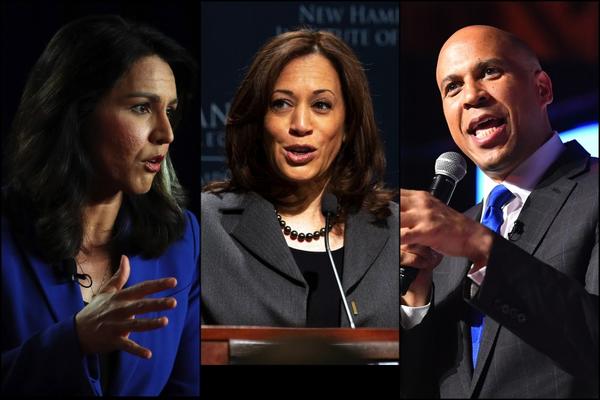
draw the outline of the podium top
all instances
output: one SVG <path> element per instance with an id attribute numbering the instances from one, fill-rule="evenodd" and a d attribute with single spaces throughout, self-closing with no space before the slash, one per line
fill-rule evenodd
<path id="1" fill-rule="evenodd" d="M 375 362 L 379 360 L 397 360 L 399 356 L 399 329 L 369 328 L 293 328 L 246 326 L 215 326 L 203 325 L 201 329 L 202 351 L 202 365 L 231 364 L 298 364 L 337 363 L 342 364 Z"/>
<path id="2" fill-rule="evenodd" d="M 354 341 L 399 341 L 399 329 L 379 328 L 302 328 L 247 326 L 201 325 L 201 336 L 202 340 L 221 340 L 236 339 L 259 340 L 268 340 L 286 338 L 291 336 L 298 337 L 311 337 L 316 336 L 328 339 L 345 341 L 349 340 Z"/>

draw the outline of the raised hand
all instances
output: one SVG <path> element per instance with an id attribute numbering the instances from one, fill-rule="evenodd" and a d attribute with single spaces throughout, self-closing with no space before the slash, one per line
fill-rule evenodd
<path id="1" fill-rule="evenodd" d="M 104 353 L 116 350 L 125 351 L 143 358 L 151 358 L 152 354 L 150 350 L 139 345 L 129 338 L 130 331 L 146 331 L 161 328 L 168 324 L 168 317 L 152 318 L 135 318 L 135 315 L 172 309 L 176 306 L 176 298 L 143 298 L 147 295 L 174 287 L 178 284 L 175 278 L 166 278 L 141 282 L 124 290 L 123 287 L 129 278 L 130 272 L 130 266 L 128 258 L 122 255 L 119 268 L 111 278 L 99 290 L 88 305 L 76 315 L 76 328 L 83 354 Z"/>
<path id="2" fill-rule="evenodd" d="M 466 257 L 474 263 L 477 268 L 486 265 L 494 236 L 493 232 L 484 226 L 447 206 L 426 192 L 401 189 L 400 194 L 400 241 L 402 245 L 415 244 L 429 247 L 436 251 L 445 255 Z"/>

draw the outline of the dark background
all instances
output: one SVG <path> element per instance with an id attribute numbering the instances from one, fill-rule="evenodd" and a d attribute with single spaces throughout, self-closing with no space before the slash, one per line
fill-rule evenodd
<path id="1" fill-rule="evenodd" d="M 514 33 L 530 45 L 539 57 L 542 65 L 553 81 L 554 101 L 548 108 L 551 124 L 559 132 L 573 128 L 585 122 L 598 121 L 598 2 L 401 2 L 400 34 L 401 38 L 400 91 L 401 95 L 400 128 L 401 155 L 400 176 L 401 186 L 405 188 L 424 189 L 428 187 L 432 178 L 435 160 L 444 151 L 459 151 L 452 140 L 443 115 L 440 95 L 435 80 L 435 71 L 438 51 L 449 36 L 461 27 L 474 24 L 492 25 Z M 462 212 L 474 203 L 475 193 L 475 165 L 467 159 L 468 173 L 457 187 L 450 205 Z"/>
<path id="2" fill-rule="evenodd" d="M 165 0 L 161 1 L 149 0 L 140 0 L 67 1 L 1 0 L 1 21 L 0 62 L 1 134 L 3 143 L 8 133 L 30 70 L 33 66 L 54 34 L 65 24 L 75 19 L 92 14 L 118 14 L 125 18 L 145 23 L 157 29 L 175 40 L 189 51 L 199 65 L 200 50 L 200 19 L 199 4 L 195 1 Z M 200 138 L 199 101 L 197 94 L 194 102 L 175 133 L 175 139 L 170 148 L 173 163 L 179 179 L 189 196 L 188 208 L 199 217 L 200 204 L 199 185 L 200 178 L 199 161 Z"/>

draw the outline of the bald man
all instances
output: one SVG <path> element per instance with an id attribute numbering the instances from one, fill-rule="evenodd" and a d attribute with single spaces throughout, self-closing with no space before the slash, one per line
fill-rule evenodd
<path id="1" fill-rule="evenodd" d="M 445 116 L 452 138 L 463 153 L 473 161 L 497 187 L 485 195 L 483 202 L 461 215 L 425 192 L 401 189 L 401 265 L 417 268 L 419 273 L 401 300 L 401 388 L 403 397 L 482 398 L 545 398 L 598 397 L 598 212 L 599 208 L 598 159 L 591 157 L 575 140 L 564 144 L 549 123 L 547 108 L 553 99 L 552 82 L 529 47 L 514 35 L 490 26 L 468 26 L 457 31 L 445 42 L 438 56 L 436 77 Z"/>

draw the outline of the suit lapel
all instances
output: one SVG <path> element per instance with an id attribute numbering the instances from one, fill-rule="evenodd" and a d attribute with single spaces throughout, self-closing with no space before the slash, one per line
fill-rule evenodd
<path id="1" fill-rule="evenodd" d="M 557 162 L 549 169 L 528 198 L 518 218 L 523 224 L 523 229 L 521 234 L 511 241 L 529 253 L 533 255 L 539 246 L 551 224 L 560 210 L 564 205 L 576 184 L 570 178 L 585 171 L 589 160 L 589 154 L 579 145 L 575 142 L 567 143 L 567 148 Z M 471 383 L 471 395 L 472 395 L 497 339 L 501 325 L 494 320 L 485 315 L 484 324 L 476 368 Z"/>
<path id="2" fill-rule="evenodd" d="M 577 184 L 569 178 L 582 172 L 586 169 L 589 156 L 580 146 L 569 143 L 567 149 L 559 160 L 549 170 L 528 198 L 518 218 L 523 224 L 522 234 L 512 241 L 530 254 L 534 254 L 554 219 Z"/>
<path id="3" fill-rule="evenodd" d="M 56 322 L 71 318 L 81 310 L 82 310 L 84 305 L 79 286 L 65 275 L 58 272 L 57 268 L 53 268 L 30 252 L 25 253 L 49 305 L 50 311 L 53 317 Z M 119 360 L 117 366 L 117 371 L 112 375 L 120 382 L 112 381 L 111 384 L 112 390 L 125 384 L 135 372 L 140 358 L 123 351 L 118 351 L 117 356 Z M 141 265 L 140 264 L 156 263 L 156 260 L 151 260 L 145 261 L 138 257 L 130 257 L 131 267 L 131 273 L 130 278 L 124 287 L 129 287 L 141 281 L 151 279 L 155 279 L 155 275 L 149 276 L 140 276 L 135 271 L 145 270 L 149 271 L 151 266 Z M 134 331 L 129 337 L 138 343 L 137 335 Z"/>
<path id="4" fill-rule="evenodd" d="M 472 395 L 487 359 L 495 343 L 496 338 L 498 334 L 500 325 L 486 315 L 484 317 L 484 325 L 478 353 L 477 366 L 475 370 L 472 369 L 472 363 L 470 362 L 472 349 L 470 326 L 466 321 L 468 321 L 468 317 L 461 321 L 460 325 L 463 333 L 463 352 L 461 361 L 458 369 L 463 387 Z M 476 221 L 480 222 L 483 209 L 483 203 L 479 203 L 474 207 L 466 212 L 465 214 Z M 463 272 L 464 284 L 470 284 L 469 279 L 466 275 L 473 263 L 468 259 Z M 470 312 L 470 306 L 465 304 L 465 316 Z"/>
<path id="5" fill-rule="evenodd" d="M 37 257 L 31 252 L 25 252 L 25 256 L 28 260 L 43 292 L 50 309 L 51 314 L 56 322 L 70 318 L 83 308 L 83 301 L 80 290 L 78 285 L 65 275 L 59 273 L 55 267 L 52 267 Z"/>
<path id="6" fill-rule="evenodd" d="M 250 251 L 275 269 L 291 278 L 304 283 L 305 281 L 281 233 L 281 229 L 274 215 L 273 207 L 269 202 L 253 193 L 249 193 L 239 204 L 222 209 L 223 214 L 235 214 L 236 222 L 232 223 L 229 229 L 230 234 Z M 389 233 L 386 228 L 372 223 L 372 217 L 362 209 L 358 213 L 349 215 L 346 225 L 344 252 L 344 270 L 342 278 L 343 287 L 346 292 L 361 279 L 379 255 L 389 238 Z"/>
<path id="7" fill-rule="evenodd" d="M 377 258 L 381 252 L 389 238 L 389 231 L 383 226 L 379 226 L 371 221 L 375 219 L 362 209 L 356 214 L 349 215 L 346 226 L 344 249 L 344 267 L 342 279 L 342 285 L 346 294 L 364 275 Z"/>
<path id="8" fill-rule="evenodd" d="M 499 332 L 500 325 L 495 321 L 484 314 L 484 325 L 479 347 L 477 362 L 477 366 L 474 371 L 470 362 L 466 361 L 471 359 L 472 345 L 470 338 L 470 324 L 462 323 L 464 332 L 466 353 L 465 357 L 467 357 L 463 363 L 463 368 L 467 370 L 470 377 L 468 386 L 471 397 L 487 360 L 495 344 L 496 339 Z M 483 203 L 479 203 L 474 209 L 466 214 L 471 215 L 476 221 L 480 222 L 483 209 Z M 471 261 L 468 261 L 468 269 L 472 265 Z M 464 280 L 470 280 L 466 276 Z"/>
<path id="9" fill-rule="evenodd" d="M 470 389 L 470 395 L 472 396 L 480 377 L 494 346 L 495 346 L 496 340 L 499 333 L 500 324 L 486 315 L 484 317 L 484 326 L 480 343 L 480 347 L 477 360 L 477 366 L 473 372 Z M 469 351 L 469 359 L 471 356 L 471 343 L 468 347 Z"/>
<path id="10" fill-rule="evenodd" d="M 241 215 L 236 216 L 237 222 L 231 226 L 229 233 L 258 258 L 283 274 L 297 281 L 306 283 L 286 243 L 276 218 L 274 208 L 269 202 L 253 193 L 244 196 L 241 204 L 237 208 Z M 225 214 L 237 207 L 222 209 Z"/>
<path id="11" fill-rule="evenodd" d="M 463 300 L 461 291 L 459 301 L 462 308 L 458 317 L 457 331 L 456 333 L 457 337 L 462 338 L 458 348 L 455 362 L 456 368 L 456 373 L 458 374 L 464 393 L 468 393 L 471 386 L 473 372 L 470 360 L 471 354 L 470 327 L 468 323 L 469 313 L 469 305 Z M 470 278 L 466 277 L 472 263 L 464 258 L 455 258 L 452 262 L 449 268 L 450 275 L 446 278 L 452 282 L 460 282 Z M 474 218 L 481 206 L 474 208 L 475 215 L 471 215 L 473 210 L 468 211 L 466 214 Z"/>

